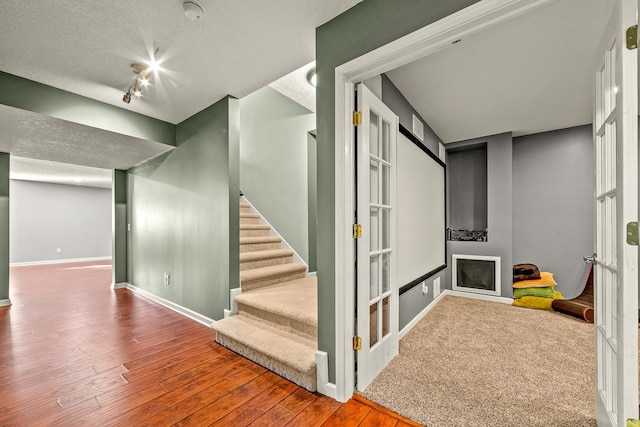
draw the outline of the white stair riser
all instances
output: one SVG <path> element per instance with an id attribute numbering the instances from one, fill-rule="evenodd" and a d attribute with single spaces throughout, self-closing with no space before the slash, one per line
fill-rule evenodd
<path id="1" fill-rule="evenodd" d="M 243 271 L 262 267 L 285 264 L 293 262 L 293 255 L 288 256 L 280 257 L 258 260 L 254 260 L 250 261 L 240 262 L 240 271 Z"/>
<path id="2" fill-rule="evenodd" d="M 255 280 L 249 282 L 241 280 L 241 287 L 243 292 L 245 292 L 263 287 L 298 279 L 306 277 L 305 271 L 300 272 L 285 274 L 273 277 L 268 277 Z"/>

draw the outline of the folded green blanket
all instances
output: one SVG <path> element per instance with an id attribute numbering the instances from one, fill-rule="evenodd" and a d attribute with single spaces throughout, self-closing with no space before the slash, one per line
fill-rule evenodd
<path id="1" fill-rule="evenodd" d="M 520 298 L 526 296 L 531 296 L 547 298 L 554 298 L 554 286 L 550 286 L 546 287 L 538 287 L 516 288 L 513 289 L 513 298 Z"/>

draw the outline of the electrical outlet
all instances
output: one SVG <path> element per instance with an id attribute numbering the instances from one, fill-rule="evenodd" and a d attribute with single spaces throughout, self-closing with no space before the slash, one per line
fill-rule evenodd
<path id="1" fill-rule="evenodd" d="M 422 283 L 422 292 L 423 294 L 427 294 L 429 291 L 429 289 L 426 281 Z"/>
<path id="2" fill-rule="evenodd" d="M 434 279 L 433 283 L 434 289 L 434 297 L 440 294 L 440 277 L 439 277 L 435 279 Z"/>
<path id="3" fill-rule="evenodd" d="M 168 273 L 164 273 L 164 284 L 165 286 L 169 286 L 170 284 L 170 274 Z"/>
<path id="4" fill-rule="evenodd" d="M 62 248 L 57 248 L 56 251 L 57 253 L 61 253 L 62 252 Z"/>

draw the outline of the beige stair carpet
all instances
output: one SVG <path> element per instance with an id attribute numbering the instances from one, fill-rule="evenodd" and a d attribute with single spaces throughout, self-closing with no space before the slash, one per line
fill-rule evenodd
<path id="1" fill-rule="evenodd" d="M 286 328 L 288 332 L 300 334 L 310 339 L 317 339 L 317 280 L 314 276 L 260 288 L 253 291 L 240 294 L 236 299 L 240 313 L 246 315 L 266 321 L 270 324 Z"/>
<path id="2" fill-rule="evenodd" d="M 242 198 L 240 204 L 240 281 L 242 292 L 236 299 L 239 310 L 237 314 L 213 323 L 211 327 L 217 331 L 217 342 L 311 391 L 316 391 L 316 374 L 315 355 L 317 348 L 317 280 L 313 277 L 306 278 L 307 265 L 293 262 L 293 250 L 282 248 L 282 239 L 273 233 L 270 226 L 262 221 L 259 215 L 251 211 L 251 205 Z"/>

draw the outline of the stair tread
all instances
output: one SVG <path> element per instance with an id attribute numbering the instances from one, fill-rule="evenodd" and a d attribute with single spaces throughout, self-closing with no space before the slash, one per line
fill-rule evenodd
<path id="1" fill-rule="evenodd" d="M 257 268 L 243 271 L 240 272 L 240 280 L 247 282 L 261 279 L 269 277 L 275 277 L 283 275 L 305 271 L 306 269 L 306 265 L 298 263 L 288 263 L 286 264 L 282 264 Z"/>
<path id="2" fill-rule="evenodd" d="M 240 217 L 243 218 L 260 218 L 260 215 L 255 213 L 240 213 Z"/>
<path id="3" fill-rule="evenodd" d="M 274 249 L 272 250 L 267 250 L 246 252 L 240 253 L 240 263 L 245 262 L 261 260 L 292 256 L 294 251 L 287 249 Z"/>
<path id="4" fill-rule="evenodd" d="M 249 203 L 245 202 L 240 202 L 240 207 L 245 207 L 249 208 L 252 206 Z"/>
<path id="5" fill-rule="evenodd" d="M 304 278 L 243 292 L 235 298 L 238 303 L 253 307 L 257 309 L 301 322 L 313 326 L 317 326 L 317 277 L 308 277 Z"/>
<path id="6" fill-rule="evenodd" d="M 244 244 L 263 243 L 274 243 L 281 242 L 281 237 L 277 236 L 258 236 L 254 237 L 240 237 L 239 241 L 240 245 Z"/>
<path id="7" fill-rule="evenodd" d="M 315 353 L 317 349 L 317 343 L 312 340 L 287 332 L 241 315 L 234 315 L 213 323 L 212 328 L 218 332 L 256 351 L 264 354 L 299 371 L 309 373 L 315 370 Z"/>
<path id="8" fill-rule="evenodd" d="M 240 230 L 267 230 L 271 228 L 268 224 L 240 224 Z"/>

